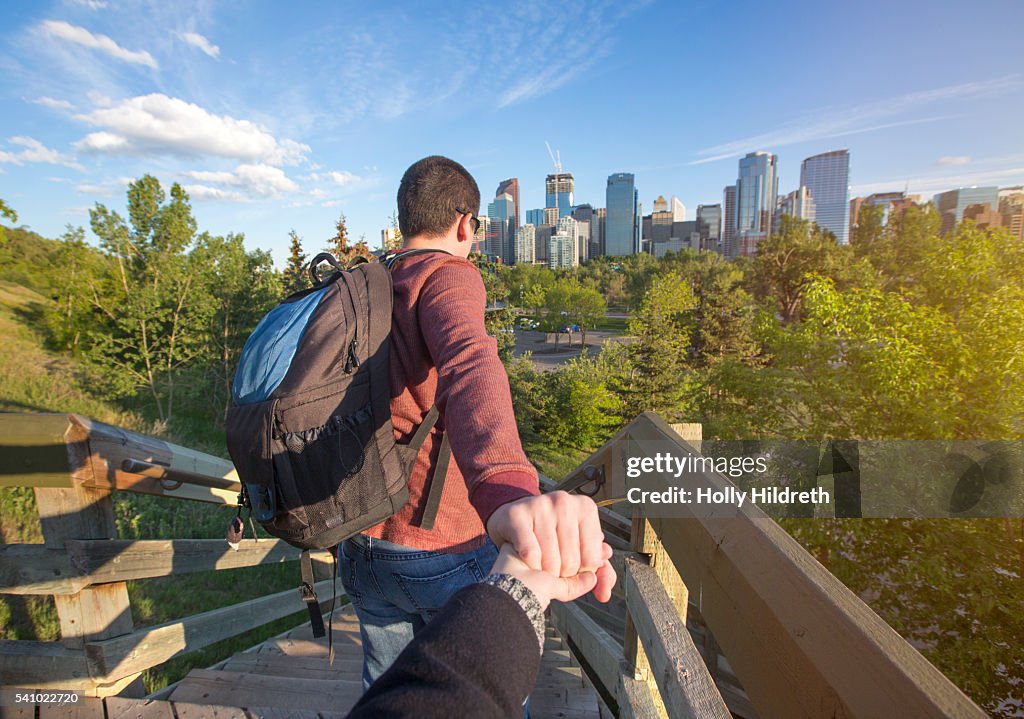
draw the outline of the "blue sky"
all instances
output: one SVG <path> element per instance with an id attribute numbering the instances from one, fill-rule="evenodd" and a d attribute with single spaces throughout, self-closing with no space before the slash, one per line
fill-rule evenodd
<path id="1" fill-rule="evenodd" d="M 200 228 L 217 234 L 243 232 L 249 246 L 270 249 L 279 265 L 286 255 L 287 232 L 294 227 L 310 252 L 320 249 L 343 210 L 351 232 L 375 245 L 394 208 L 397 183 L 408 164 L 426 154 L 448 154 L 471 169 L 486 201 L 504 177 L 520 177 L 524 209 L 543 206 L 543 177 L 553 169 L 544 142 L 559 150 L 564 167 L 576 176 L 576 201 L 603 207 L 607 174 L 633 171 L 647 212 L 658 194 L 679 196 L 692 214 L 698 203 L 721 202 L 722 187 L 734 181 L 738 156 L 759 149 L 779 154 L 780 192 L 796 188 L 802 158 L 827 150 L 850 147 L 852 194 L 905 188 L 925 195 L 965 184 L 1024 184 L 1024 1 L 932 2 L 543 2 L 167 2 L 65 0 L 0 5 L 0 196 L 19 213 L 19 223 L 54 238 L 69 224 L 88 226 L 87 210 L 98 201 L 123 212 L 125 183 L 147 172 L 188 187 Z"/>

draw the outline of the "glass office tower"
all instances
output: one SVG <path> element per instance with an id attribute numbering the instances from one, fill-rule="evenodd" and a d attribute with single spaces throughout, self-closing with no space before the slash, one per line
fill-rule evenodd
<path id="1" fill-rule="evenodd" d="M 815 207 L 815 219 L 819 226 L 832 232 L 840 244 L 849 244 L 849 152 L 845 149 L 823 153 L 807 158 L 802 162 L 800 185 L 808 188 Z"/>
<path id="2" fill-rule="evenodd" d="M 638 192 L 636 188 L 634 175 L 630 173 L 617 173 L 608 176 L 606 194 L 606 212 L 604 238 L 605 242 L 605 255 L 610 256 L 626 256 L 639 252 Z"/>
<path id="3" fill-rule="evenodd" d="M 572 173 L 555 173 L 547 176 L 545 184 L 546 196 L 545 208 L 558 208 L 558 218 L 571 214 L 573 206 L 574 179 Z"/>
<path id="4" fill-rule="evenodd" d="M 753 256 L 760 241 L 770 235 L 773 216 L 777 201 L 777 156 L 764 152 L 754 152 L 747 155 L 739 160 L 739 174 L 736 187 L 736 225 L 735 230 L 739 256 Z"/>

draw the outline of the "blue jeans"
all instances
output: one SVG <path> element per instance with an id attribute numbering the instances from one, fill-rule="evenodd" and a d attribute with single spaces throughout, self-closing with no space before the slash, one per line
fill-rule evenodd
<path id="1" fill-rule="evenodd" d="M 460 588 L 485 579 L 499 553 L 490 540 L 476 550 L 455 554 L 415 549 L 359 534 L 343 542 L 338 549 L 339 571 L 343 584 L 358 617 L 364 654 L 363 681 L 365 689 L 389 667 L 413 637 Z"/>

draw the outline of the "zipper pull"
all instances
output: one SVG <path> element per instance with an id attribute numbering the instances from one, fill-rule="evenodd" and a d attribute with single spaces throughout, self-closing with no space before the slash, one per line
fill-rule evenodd
<path id="1" fill-rule="evenodd" d="M 357 339 L 353 338 L 349 346 L 348 355 L 344 369 L 346 373 L 351 373 L 354 368 L 358 368 L 360 364 L 357 353 L 357 349 L 358 343 Z"/>

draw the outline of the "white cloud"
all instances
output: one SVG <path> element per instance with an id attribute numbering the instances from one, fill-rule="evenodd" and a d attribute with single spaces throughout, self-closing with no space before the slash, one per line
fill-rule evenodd
<path id="1" fill-rule="evenodd" d="M 220 48 L 208 40 L 207 38 L 200 34 L 192 32 L 179 33 L 179 37 L 186 43 L 196 47 L 209 56 L 215 59 L 219 59 L 220 53 Z"/>
<path id="2" fill-rule="evenodd" d="M 914 118 L 896 119 L 900 116 L 928 105 L 955 100 L 994 96 L 1018 88 L 1021 84 L 1016 75 L 987 81 L 973 82 L 916 92 L 845 108 L 825 108 L 814 111 L 805 118 L 791 122 L 775 130 L 702 149 L 697 154 L 703 157 L 688 164 L 695 165 L 741 156 L 747 152 L 812 141 L 840 137 L 883 129 L 926 123 L 956 117 L 948 114 Z"/>
<path id="3" fill-rule="evenodd" d="M 189 194 L 190 198 L 197 201 L 215 201 L 238 202 L 242 203 L 249 202 L 249 198 L 237 191 L 231 191 L 205 185 L 190 184 L 184 186 L 185 191 Z"/>
<path id="4" fill-rule="evenodd" d="M 87 97 L 94 106 L 101 107 L 105 107 L 112 104 L 111 98 L 95 90 L 89 90 L 87 93 Z"/>
<path id="5" fill-rule="evenodd" d="M 105 9 L 108 4 L 105 0 L 72 0 L 74 4 L 82 6 L 95 11 L 98 10 Z"/>
<path id="6" fill-rule="evenodd" d="M 355 184 L 361 181 L 361 178 L 348 171 L 331 171 L 326 173 L 322 173 L 322 176 L 340 186 L 345 186 Z"/>
<path id="7" fill-rule="evenodd" d="M 70 101 L 57 99 L 46 96 L 42 96 L 31 101 L 34 104 L 38 104 L 52 109 L 63 110 L 69 110 L 74 107 Z"/>
<path id="8" fill-rule="evenodd" d="M 930 199 L 933 194 L 962 187 L 998 185 L 999 186 L 1014 185 L 1024 183 L 1024 167 L 1010 167 L 957 174 L 931 175 L 903 178 L 857 184 L 851 187 L 851 196 L 865 196 L 872 193 L 902 190 L 907 187 L 909 193 L 922 195 L 924 199 Z"/>
<path id="9" fill-rule="evenodd" d="M 328 200 L 321 203 L 321 207 L 327 208 L 331 208 L 339 206 L 343 204 L 343 201 L 337 199 L 335 200 Z"/>
<path id="10" fill-rule="evenodd" d="M 145 51 L 134 51 L 123 48 L 108 36 L 95 34 L 84 28 L 62 21 L 46 20 L 39 26 L 45 35 L 100 51 L 114 58 L 130 63 L 144 65 L 154 69 L 158 69 L 158 64 L 151 54 Z"/>
<path id="11" fill-rule="evenodd" d="M 232 171 L 195 171 L 185 172 L 186 176 L 206 185 L 197 185 L 206 196 L 196 199 L 224 199 L 231 195 L 267 198 L 295 192 L 298 188 L 297 184 L 293 181 L 279 168 L 264 164 L 241 164 Z M 220 185 L 238 189 L 238 192 L 223 190 L 208 185 Z"/>
<path id="12" fill-rule="evenodd" d="M 47 147 L 37 140 L 26 136 L 15 136 L 8 139 L 10 144 L 23 148 L 19 151 L 13 152 L 0 149 L 0 163 L 7 163 L 21 166 L 26 163 L 39 163 L 61 165 L 78 170 L 84 169 L 81 165 L 74 161 L 74 158 Z"/>
<path id="13" fill-rule="evenodd" d="M 97 182 L 80 184 L 76 186 L 75 191 L 81 194 L 106 197 L 114 197 L 123 194 L 125 188 L 131 183 L 135 181 L 135 178 L 124 176 L 116 178 L 108 179 Z"/>
<path id="14" fill-rule="evenodd" d="M 97 109 L 87 114 L 77 115 L 76 119 L 105 129 L 88 135 L 75 145 L 81 151 L 129 155 L 170 154 L 188 156 L 215 156 L 232 158 L 244 162 L 263 162 L 273 165 L 298 163 L 305 159 L 310 146 L 287 139 L 277 140 L 270 132 L 250 121 L 211 113 L 200 106 L 161 94 L 156 93 L 125 100 L 106 108 Z"/>
<path id="15" fill-rule="evenodd" d="M 971 161 L 971 157 L 967 156 L 944 156 L 939 158 L 937 164 L 941 166 L 960 166 L 969 164 Z"/>

